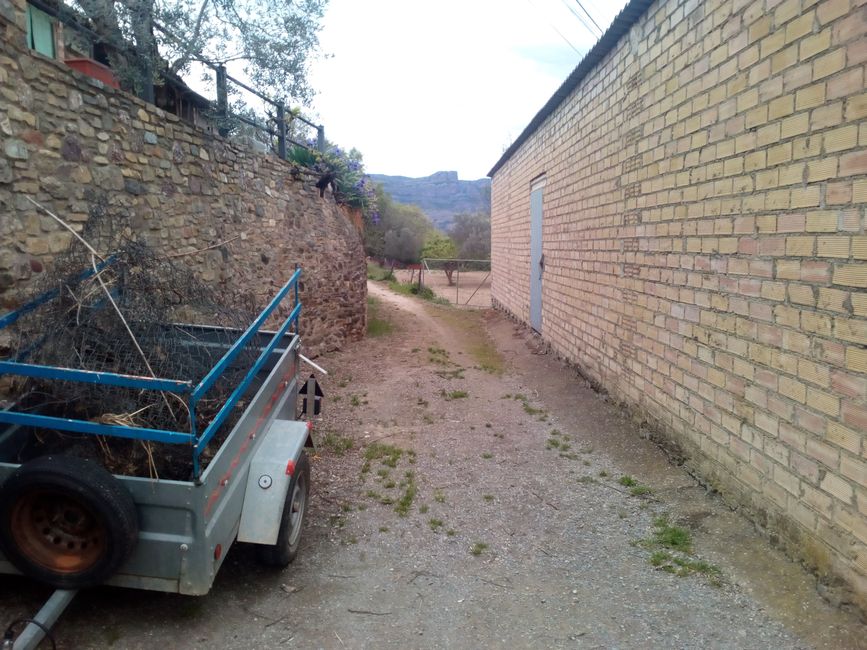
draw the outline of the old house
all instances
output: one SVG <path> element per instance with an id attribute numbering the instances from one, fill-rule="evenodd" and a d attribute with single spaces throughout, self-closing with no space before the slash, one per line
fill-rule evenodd
<path id="1" fill-rule="evenodd" d="M 633 0 L 492 169 L 492 297 L 497 307 L 534 328 L 551 347 L 683 453 L 692 469 L 795 555 L 824 575 L 843 578 L 863 604 L 867 601 L 867 129 L 867 9 L 862 0 Z"/>

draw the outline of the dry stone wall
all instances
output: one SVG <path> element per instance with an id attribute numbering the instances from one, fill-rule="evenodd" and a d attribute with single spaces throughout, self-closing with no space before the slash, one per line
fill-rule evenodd
<path id="1" fill-rule="evenodd" d="M 71 235 L 27 201 L 30 196 L 81 229 L 97 202 L 105 202 L 110 213 L 124 215 L 138 236 L 166 254 L 189 252 L 231 239 L 227 245 L 182 259 L 208 282 L 228 284 L 255 294 L 260 305 L 288 279 L 297 263 L 303 267 L 301 328 L 307 353 L 318 354 L 364 335 L 366 319 L 366 272 L 361 235 L 348 217 L 330 198 L 321 199 L 312 183 L 292 180 L 287 163 L 203 132 L 173 116 L 25 49 L 22 28 L 23 0 L 0 0 L 0 253 L 0 312 L 17 307 L 30 285 L 69 244 Z"/>
<path id="2" fill-rule="evenodd" d="M 495 303 L 521 320 L 529 321 L 530 187 L 544 173 L 542 334 L 552 347 L 685 451 L 692 467 L 800 557 L 826 575 L 842 578 L 867 605 L 867 146 L 867 93 L 865 87 L 867 8 L 862 0 L 658 0 L 494 175 L 492 182 L 492 292 Z"/>

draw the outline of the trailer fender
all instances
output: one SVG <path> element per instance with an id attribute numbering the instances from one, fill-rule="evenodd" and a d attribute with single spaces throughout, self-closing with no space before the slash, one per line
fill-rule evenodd
<path id="1" fill-rule="evenodd" d="M 264 434 L 264 438 L 251 461 L 246 487 L 237 539 L 241 542 L 270 545 L 276 544 L 284 505 L 294 470 L 308 437 L 307 422 L 275 419 Z"/>

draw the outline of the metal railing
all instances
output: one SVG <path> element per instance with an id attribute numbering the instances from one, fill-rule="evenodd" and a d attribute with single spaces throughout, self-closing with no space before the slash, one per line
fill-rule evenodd
<path id="1" fill-rule="evenodd" d="M 264 309 L 200 381 L 138 376 L 108 372 L 30 364 L 19 361 L 0 360 L 0 376 L 5 374 L 50 380 L 89 383 L 151 391 L 162 391 L 180 396 L 189 396 L 186 406 L 189 411 L 190 432 L 127 425 L 111 424 L 25 412 L 11 407 L 0 410 L 0 423 L 73 432 L 175 444 L 188 444 L 192 446 L 193 473 L 197 479 L 201 473 L 200 456 L 217 431 L 221 427 L 291 326 L 297 324 L 301 306 L 298 283 L 302 271 L 299 267 Z M 293 301 L 291 310 L 276 332 L 262 332 L 271 339 L 262 348 L 259 355 L 209 424 L 200 431 L 196 419 L 196 406 L 253 337 L 257 335 L 265 322 L 290 293 Z M 57 297 L 57 292 L 49 291 L 14 312 L 5 315 L 0 321 L 0 329 L 10 326 L 24 314 Z M 84 279 L 98 273 L 99 266 L 78 276 Z"/>
<path id="2" fill-rule="evenodd" d="M 286 105 L 271 98 L 228 74 L 224 64 L 215 64 L 206 60 L 196 59 L 201 63 L 210 67 L 216 72 L 216 111 L 218 119 L 228 121 L 230 117 L 228 102 L 228 91 L 230 82 L 252 94 L 274 107 L 276 112 L 275 120 L 276 130 L 241 115 L 236 114 L 231 117 L 249 125 L 277 138 L 276 153 L 285 161 L 287 154 L 287 143 L 310 149 L 306 144 L 295 140 L 289 137 L 288 130 L 289 121 L 295 119 L 317 130 L 317 144 L 316 149 L 322 153 L 325 149 L 325 143 L 324 126 L 316 124 L 299 115 L 287 110 Z M 228 127 L 220 126 L 217 131 L 224 137 L 228 134 Z"/>
<path id="3" fill-rule="evenodd" d="M 308 145 L 289 136 L 289 124 L 296 120 L 316 130 L 316 150 L 324 153 L 326 146 L 324 127 L 287 108 L 286 104 L 276 100 L 228 74 L 224 63 L 210 61 L 198 55 L 191 55 L 190 59 L 211 68 L 215 74 L 216 99 L 214 103 L 214 116 L 218 133 L 223 137 L 229 136 L 231 120 L 236 120 L 267 134 L 272 148 L 282 160 L 287 158 L 289 144 L 312 150 Z M 229 83 L 247 91 L 275 109 L 274 126 L 231 112 L 229 106 Z M 79 17 L 70 9 L 62 4 L 53 5 L 41 0 L 28 0 L 28 3 L 84 36 L 91 44 L 105 42 L 107 37 L 96 32 L 80 22 Z M 147 65 L 149 73 L 139 93 L 140 98 L 150 103 L 155 103 L 152 65 Z M 166 37 L 183 46 L 183 40 L 155 21 L 154 28 Z M 137 52 L 125 41 L 112 46 L 138 58 Z M 275 144 L 270 138 L 277 139 Z"/>

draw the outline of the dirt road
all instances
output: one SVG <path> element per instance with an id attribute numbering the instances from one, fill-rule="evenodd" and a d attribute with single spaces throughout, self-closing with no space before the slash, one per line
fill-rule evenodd
<path id="1" fill-rule="evenodd" d="M 625 417 L 551 357 L 538 353 L 531 337 L 498 314 L 432 305 L 370 285 L 381 334 L 319 361 L 331 372 L 325 383 L 327 413 L 317 425 L 319 453 L 313 464 L 314 491 L 301 553 L 293 567 L 278 573 L 258 566 L 250 548 L 234 547 L 209 596 L 193 598 L 105 588 L 80 594 L 55 631 L 62 648 L 305 648 L 523 647 L 544 648 L 866 648 L 863 625 L 818 597 L 812 578 L 770 548 L 744 521 L 667 460 Z M 0 579 L 0 618 L 31 613 L 45 592 L 25 580 Z"/>

